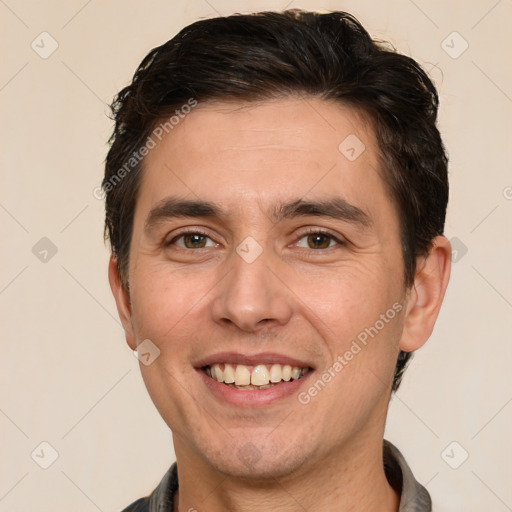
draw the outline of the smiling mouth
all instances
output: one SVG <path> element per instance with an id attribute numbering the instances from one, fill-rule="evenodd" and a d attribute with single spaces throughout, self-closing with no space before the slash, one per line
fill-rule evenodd
<path id="1" fill-rule="evenodd" d="M 303 368 L 295 366 L 276 364 L 269 365 L 261 364 L 250 366 L 241 364 L 233 365 L 225 363 L 217 363 L 212 365 L 203 367 L 202 370 L 212 379 L 233 388 L 243 390 L 262 390 L 270 388 L 283 383 L 300 379 L 312 369 L 308 367 Z"/>

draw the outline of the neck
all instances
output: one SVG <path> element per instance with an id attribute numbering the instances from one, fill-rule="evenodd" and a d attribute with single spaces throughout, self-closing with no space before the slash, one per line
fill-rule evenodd
<path id="1" fill-rule="evenodd" d="M 175 512 L 182 512 L 207 510 L 211 512 L 261 512 L 269 510 L 279 510 L 283 512 L 326 512 L 330 511 L 343 512 L 397 512 L 399 505 L 399 498 L 387 481 L 383 466 L 382 449 L 382 438 L 371 443 L 367 440 L 351 441 L 339 451 L 334 451 L 322 458 L 303 465 L 292 473 L 278 478 L 272 477 L 262 480 L 235 477 L 218 472 L 203 460 L 181 451 L 184 447 L 175 442 L 178 469 L 179 491 L 175 499 Z"/>

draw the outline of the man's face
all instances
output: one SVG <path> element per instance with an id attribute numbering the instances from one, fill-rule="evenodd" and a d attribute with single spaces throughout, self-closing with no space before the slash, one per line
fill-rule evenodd
<path id="1" fill-rule="evenodd" d="M 177 456 L 187 457 L 231 475 L 278 476 L 324 464 L 346 449 L 357 449 L 370 440 L 381 442 L 393 373 L 404 326 L 407 294 L 403 284 L 403 264 L 397 215 L 378 172 L 377 143 L 371 128 L 352 110 L 320 99 L 287 99 L 247 104 L 214 102 L 197 106 L 147 155 L 135 213 L 129 265 L 130 307 L 124 322 L 131 348 L 148 338 L 161 352 L 151 365 L 140 367 L 150 396 L 173 433 Z M 303 377 L 262 389 L 239 388 L 213 380 L 206 368 L 218 362 L 221 371 L 239 364 L 238 383 L 262 364 L 277 379 L 287 378 L 285 365 L 308 369 Z M 188 210 L 188 215 L 174 216 L 171 201 L 207 202 L 217 207 L 221 215 L 209 216 L 207 209 Z M 301 203 L 319 203 L 316 216 Z M 327 212 L 325 204 L 340 206 Z M 321 377 L 316 391 L 309 391 Z"/>

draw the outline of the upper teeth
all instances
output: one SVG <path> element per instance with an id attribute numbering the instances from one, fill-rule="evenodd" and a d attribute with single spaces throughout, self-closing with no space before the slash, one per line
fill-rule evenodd
<path id="1" fill-rule="evenodd" d="M 206 373 L 219 382 L 229 383 L 233 383 L 238 386 L 249 385 L 263 386 L 272 383 L 277 383 L 282 380 L 287 381 L 298 379 L 304 375 L 308 370 L 308 368 L 302 368 L 294 366 L 277 364 L 267 365 L 262 364 L 251 367 L 239 364 L 235 366 L 227 364 L 214 364 L 206 368 Z"/>

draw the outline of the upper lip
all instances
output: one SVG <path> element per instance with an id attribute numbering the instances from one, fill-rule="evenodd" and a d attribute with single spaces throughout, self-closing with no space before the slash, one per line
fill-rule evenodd
<path id="1" fill-rule="evenodd" d="M 261 364 L 277 364 L 294 366 L 302 368 L 312 368 L 311 364 L 302 360 L 290 357 L 282 354 L 266 352 L 249 355 L 235 352 L 218 352 L 197 360 L 194 365 L 197 368 L 201 368 L 206 366 L 210 366 L 216 363 L 226 363 L 234 365 L 239 364 L 250 366 Z"/>

